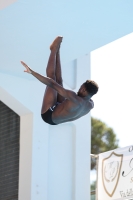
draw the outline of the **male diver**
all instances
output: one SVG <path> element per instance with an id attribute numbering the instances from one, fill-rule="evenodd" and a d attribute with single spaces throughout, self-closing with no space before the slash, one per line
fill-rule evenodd
<path id="1" fill-rule="evenodd" d="M 94 94 L 96 94 L 98 90 L 98 86 L 97 83 L 91 80 L 88 80 L 82 84 L 80 88 L 77 93 L 74 92 L 70 90 L 63 88 L 63 84 L 61 68 L 60 55 L 60 47 L 63 37 L 59 36 L 53 41 L 53 42 L 50 47 L 50 55 L 47 66 L 46 71 L 47 77 L 45 77 L 32 70 L 29 66 L 22 61 L 21 60 L 21 64 L 27 69 L 23 71 L 31 74 L 44 84 L 46 85 L 46 87 L 43 100 L 41 112 L 42 119 L 47 123 L 51 125 L 56 125 L 67 122 L 75 120 L 89 113 L 90 111 L 94 106 L 94 104 L 91 98 Z"/>

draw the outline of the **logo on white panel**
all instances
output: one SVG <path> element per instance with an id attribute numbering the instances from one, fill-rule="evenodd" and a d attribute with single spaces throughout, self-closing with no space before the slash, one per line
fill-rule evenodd
<path id="1" fill-rule="evenodd" d="M 107 157 L 108 158 L 103 159 L 102 164 L 102 179 L 105 192 L 111 197 L 112 197 L 117 187 L 120 175 L 121 167 L 123 158 L 123 154 L 117 154 L 113 152 Z"/>

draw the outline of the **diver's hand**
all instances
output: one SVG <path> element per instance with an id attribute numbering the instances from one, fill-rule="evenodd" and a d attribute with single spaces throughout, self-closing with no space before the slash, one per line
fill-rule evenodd
<path id="1" fill-rule="evenodd" d="M 31 74 L 32 72 L 28 65 L 22 61 L 20 61 L 22 65 L 27 69 L 25 70 L 23 71 Z"/>

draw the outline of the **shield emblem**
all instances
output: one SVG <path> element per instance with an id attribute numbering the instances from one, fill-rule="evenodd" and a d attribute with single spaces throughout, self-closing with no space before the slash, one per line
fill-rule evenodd
<path id="1" fill-rule="evenodd" d="M 120 175 L 121 167 L 122 166 L 123 154 L 117 154 L 114 152 L 112 152 L 107 158 L 103 159 L 102 164 L 102 180 L 105 192 L 111 197 L 112 197 L 117 187 Z"/>

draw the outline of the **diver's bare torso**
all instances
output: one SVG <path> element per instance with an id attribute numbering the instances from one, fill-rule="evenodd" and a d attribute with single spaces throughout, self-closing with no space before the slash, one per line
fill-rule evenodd
<path id="1" fill-rule="evenodd" d="M 75 102 L 73 102 L 67 99 L 63 101 L 65 102 L 60 103 L 54 110 L 52 114 L 52 121 L 56 124 L 58 124 L 71 121 L 75 120 L 89 113 L 90 111 L 94 106 L 94 104 L 92 100 L 91 99 L 89 100 L 85 100 L 82 98 L 77 96 L 77 101 Z"/>

